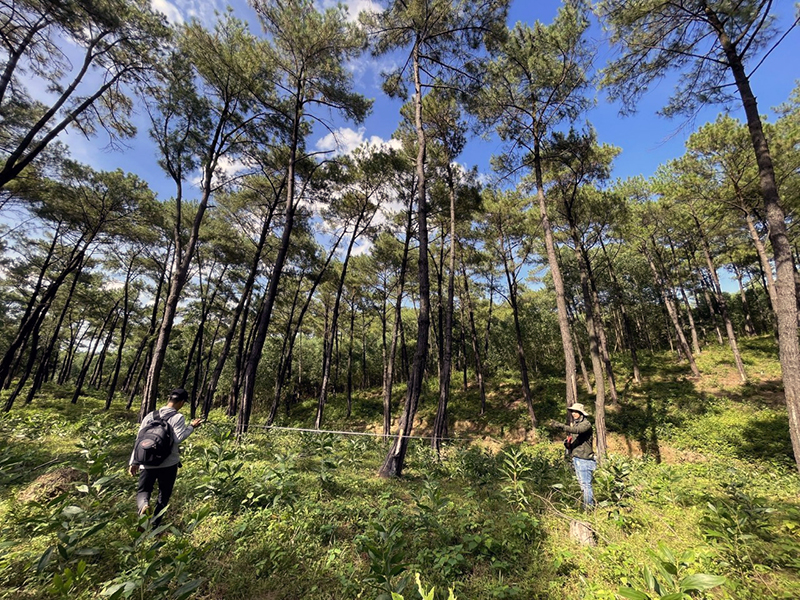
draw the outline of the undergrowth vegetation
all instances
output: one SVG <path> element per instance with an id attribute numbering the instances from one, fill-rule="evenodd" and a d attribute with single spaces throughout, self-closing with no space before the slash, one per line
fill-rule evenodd
<path id="1" fill-rule="evenodd" d="M 170 506 L 160 528 L 151 529 L 134 513 L 134 480 L 124 472 L 135 431 L 135 415 L 122 410 L 103 411 L 101 401 L 86 396 L 75 406 L 53 394 L 2 416 L 0 425 L 0 598 L 64 598 L 389 599 L 527 599 L 706 598 L 739 600 L 800 597 L 800 484 L 791 459 L 785 408 L 771 401 L 776 389 L 771 381 L 728 389 L 688 378 L 663 355 L 650 358 L 644 386 L 627 385 L 619 407 L 608 412 L 612 454 L 595 475 L 596 511 L 580 512 L 578 486 L 563 459 L 563 446 L 545 429 L 528 433 L 524 442 L 515 432 L 524 431 L 524 411 L 519 410 L 514 386 L 496 385 L 483 421 L 455 422 L 452 430 L 465 441 L 450 443 L 439 458 L 422 439 L 413 441 L 403 479 L 386 481 L 375 476 L 388 447 L 376 437 L 260 430 L 256 425 L 247 439 L 237 444 L 221 412 L 183 444 L 183 465 Z M 560 382 L 543 382 L 538 389 L 538 414 L 541 420 L 561 417 Z M 596 546 L 580 546 L 568 535 L 572 520 L 586 521 L 594 531 Z M 770 373 L 772 359 L 755 347 L 747 355 L 749 369 Z M 374 426 L 359 406 L 375 404 L 374 396 L 355 397 L 354 416 L 366 431 Z M 474 392 L 454 389 L 453 415 L 477 400 Z M 336 397 L 331 397 L 331 429 L 355 429 L 338 411 Z M 427 397 L 415 433 L 423 433 L 435 402 Z M 307 426 L 302 405 L 281 425 Z M 709 364 L 726 351 L 719 347 L 703 354 Z"/>

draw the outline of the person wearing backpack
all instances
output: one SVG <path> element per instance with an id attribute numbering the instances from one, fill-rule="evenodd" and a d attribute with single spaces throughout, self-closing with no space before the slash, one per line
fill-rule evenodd
<path id="1" fill-rule="evenodd" d="M 165 407 L 148 414 L 141 422 L 132 454 L 129 463 L 128 473 L 132 476 L 139 475 L 136 498 L 138 514 L 142 516 L 148 509 L 152 492 L 157 481 L 159 491 L 152 522 L 152 527 L 157 527 L 161 519 L 161 513 L 168 503 L 174 487 L 180 462 L 180 443 L 202 424 L 202 419 L 196 418 L 187 426 L 183 415 L 179 412 L 188 399 L 188 394 L 182 387 L 172 391 Z"/>

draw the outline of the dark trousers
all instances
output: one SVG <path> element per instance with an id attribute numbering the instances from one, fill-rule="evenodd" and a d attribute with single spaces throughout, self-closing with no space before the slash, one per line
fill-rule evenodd
<path id="1" fill-rule="evenodd" d="M 158 496 L 156 505 L 154 511 L 154 516 L 152 524 L 155 528 L 159 525 L 161 518 L 160 513 L 168 503 L 172 493 L 176 479 L 178 470 L 178 464 L 168 467 L 144 469 L 140 469 L 136 498 L 139 514 L 143 514 L 149 505 L 150 498 L 154 488 L 155 483 L 158 482 Z"/>

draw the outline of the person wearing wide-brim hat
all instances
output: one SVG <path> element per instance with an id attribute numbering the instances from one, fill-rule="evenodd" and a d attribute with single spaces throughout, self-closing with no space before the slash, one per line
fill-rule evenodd
<path id="1" fill-rule="evenodd" d="M 593 434 L 592 425 L 588 418 L 588 414 L 583 404 L 574 402 L 568 409 L 570 416 L 570 424 L 563 424 L 556 421 L 550 421 L 551 426 L 562 430 L 569 434 L 564 443 L 575 470 L 576 475 L 583 494 L 583 502 L 585 507 L 589 508 L 594 505 L 592 482 L 593 473 L 596 468 L 593 446 Z"/>

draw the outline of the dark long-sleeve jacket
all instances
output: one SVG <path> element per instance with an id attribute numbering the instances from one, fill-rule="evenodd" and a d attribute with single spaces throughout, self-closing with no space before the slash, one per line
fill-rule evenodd
<path id="1" fill-rule="evenodd" d="M 571 442 L 567 444 L 570 458 L 575 457 L 588 460 L 594 458 L 593 443 L 593 435 L 592 424 L 586 417 L 584 417 L 570 425 L 561 424 L 560 427 L 571 436 Z"/>

